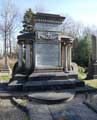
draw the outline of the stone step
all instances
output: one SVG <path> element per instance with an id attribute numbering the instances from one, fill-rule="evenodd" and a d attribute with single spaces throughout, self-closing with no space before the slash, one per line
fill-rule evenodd
<path id="1" fill-rule="evenodd" d="M 40 74 L 42 73 L 34 74 L 30 75 L 29 77 L 23 74 L 16 74 L 12 79 L 8 85 L 8 90 L 15 91 L 38 91 L 53 90 L 58 90 L 71 89 L 76 87 L 77 86 L 79 87 L 84 86 L 84 82 L 79 80 L 73 79 L 65 80 L 67 79 L 58 79 L 63 77 L 64 77 L 64 73 L 62 72 L 60 73 L 46 73 L 42 74 L 44 73 Z M 54 76 L 54 78 L 56 77 L 57 79 L 52 79 Z"/>
<path id="2" fill-rule="evenodd" d="M 63 72 L 63 67 L 58 67 L 54 68 L 37 68 L 39 69 L 35 68 L 34 71 L 34 73 L 40 73 L 38 72 L 42 73 L 53 72 Z"/>
<path id="3" fill-rule="evenodd" d="M 17 75 L 13 75 L 15 76 L 11 79 L 16 80 L 26 80 L 27 79 L 27 75 L 23 74 L 15 74 Z"/>
<path id="4" fill-rule="evenodd" d="M 25 80 L 15 80 L 11 82 L 8 84 L 8 90 L 13 91 L 23 91 L 23 86 L 25 82 Z"/>
<path id="5" fill-rule="evenodd" d="M 82 81 L 77 80 L 73 79 L 68 79 L 70 80 L 50 80 L 44 81 L 46 80 L 38 81 L 30 81 L 26 82 L 23 86 L 23 90 L 26 91 L 38 91 L 53 90 L 61 90 L 68 89 L 72 89 L 78 86 L 78 87 L 81 86 L 79 87 L 84 86 L 84 82 Z"/>
<path id="6" fill-rule="evenodd" d="M 80 87 L 80 86 L 75 89 L 76 91 L 76 93 L 83 93 L 88 92 L 86 93 L 90 92 L 88 93 L 93 92 L 97 92 L 97 88 L 94 88 L 86 85 L 82 87 Z"/>
<path id="7" fill-rule="evenodd" d="M 69 73 L 59 72 L 45 72 L 43 73 L 33 73 L 30 75 L 29 76 L 28 80 L 39 80 L 37 81 L 42 80 L 58 80 L 63 79 L 64 80 L 65 79 L 69 79 L 73 78 L 77 79 L 77 74 L 73 73 Z"/>
<path id="8" fill-rule="evenodd" d="M 8 91 L 8 83 L 0 83 L 0 91 Z"/>
<path id="9" fill-rule="evenodd" d="M 61 92 L 37 92 L 28 94 L 28 97 L 29 101 L 34 101 L 32 102 L 43 104 L 50 104 L 48 105 L 52 104 L 56 104 L 63 103 L 69 100 L 73 99 L 74 95 L 75 97 L 75 92 L 67 92 L 63 91 Z"/>
<path id="10" fill-rule="evenodd" d="M 8 90 L 21 91 L 23 90 L 23 85 L 26 81 L 27 79 L 27 75 L 21 74 L 18 74 L 14 75 L 14 77 L 10 79 L 10 81 L 8 85 Z"/>

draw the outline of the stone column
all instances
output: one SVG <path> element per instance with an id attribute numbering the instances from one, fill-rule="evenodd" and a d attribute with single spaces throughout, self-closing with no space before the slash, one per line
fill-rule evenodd
<path id="1" fill-rule="evenodd" d="M 21 68 L 22 67 L 23 57 L 23 49 L 22 44 L 19 44 L 19 48 L 18 57 L 18 67 Z"/>
<path id="2" fill-rule="evenodd" d="M 61 50 L 62 54 L 61 59 L 62 57 L 61 61 L 63 69 L 64 67 L 64 44 L 62 44 L 62 49 Z"/>
<path id="3" fill-rule="evenodd" d="M 25 63 L 26 69 L 30 69 L 31 65 L 30 54 L 30 44 L 26 44 L 26 59 Z"/>
<path id="4" fill-rule="evenodd" d="M 72 57 L 71 54 L 72 47 L 70 43 L 68 46 L 68 70 L 71 71 L 71 60 L 72 62 L 71 57 Z"/>
<path id="5" fill-rule="evenodd" d="M 68 72 L 68 66 L 67 61 L 68 63 L 67 58 L 67 43 L 64 47 L 64 68 L 65 72 Z"/>

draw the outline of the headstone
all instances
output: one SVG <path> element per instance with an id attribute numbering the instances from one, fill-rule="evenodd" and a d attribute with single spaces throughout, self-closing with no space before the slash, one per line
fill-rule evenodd
<path id="1" fill-rule="evenodd" d="M 87 69 L 89 69 L 87 78 L 90 79 L 97 79 L 97 40 L 96 36 L 92 35 L 91 37 L 92 43 L 92 57 L 89 64 L 89 68 Z"/>

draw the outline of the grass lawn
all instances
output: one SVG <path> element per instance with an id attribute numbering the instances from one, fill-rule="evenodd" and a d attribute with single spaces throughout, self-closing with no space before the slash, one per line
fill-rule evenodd
<path id="1" fill-rule="evenodd" d="M 85 84 L 91 87 L 96 88 L 97 88 L 97 79 L 92 79 L 94 80 L 85 80 Z"/>
<path id="2" fill-rule="evenodd" d="M 81 79 L 82 80 L 86 78 L 87 74 L 85 72 L 85 68 L 79 66 L 78 69 L 78 79 Z"/>
<path id="3" fill-rule="evenodd" d="M 86 73 L 79 72 L 78 75 L 78 79 L 81 79 L 82 80 L 86 78 Z"/>
<path id="4" fill-rule="evenodd" d="M 81 80 L 85 81 L 85 84 L 91 87 L 96 88 L 97 88 L 97 79 L 85 80 L 85 79 L 87 76 L 86 72 L 85 74 L 85 69 L 81 67 L 79 67 L 78 75 L 78 79 Z"/>
<path id="5" fill-rule="evenodd" d="M 0 81 L 8 82 L 11 77 L 11 75 L 2 75 L 4 76 L 0 76 Z"/>

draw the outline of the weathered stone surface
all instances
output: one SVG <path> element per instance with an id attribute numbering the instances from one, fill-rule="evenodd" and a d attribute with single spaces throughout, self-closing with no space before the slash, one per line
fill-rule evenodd
<path id="1" fill-rule="evenodd" d="M 30 119 L 31 120 L 53 120 L 52 116 L 47 106 L 48 105 L 36 105 L 30 104 L 26 107 L 29 109 Z"/>
<path id="2" fill-rule="evenodd" d="M 41 92 L 37 93 L 33 93 L 28 95 L 29 99 L 29 100 L 36 101 L 40 103 L 47 104 L 58 104 L 64 102 L 65 102 L 70 99 L 73 99 L 74 95 L 75 95 L 74 92 L 70 93 L 71 92 Z"/>
<path id="3" fill-rule="evenodd" d="M 11 104 L 10 100 L 7 99 L 5 100 L 0 99 L 0 120 L 24 120 L 26 116 L 26 114 L 22 111 L 13 105 Z"/>
<path id="4" fill-rule="evenodd" d="M 8 90 L 22 91 L 23 89 L 23 85 L 27 79 L 27 75 L 21 74 L 18 74 L 14 75 L 14 77 L 12 79 L 8 84 Z"/>
<path id="5" fill-rule="evenodd" d="M 87 100 L 87 99 L 92 101 L 93 100 L 95 99 L 97 102 L 97 95 L 92 93 L 90 95 L 90 93 L 88 94 L 78 94 L 72 99 L 71 100 L 64 103 L 58 104 L 49 105 L 45 104 L 41 104 L 36 102 L 32 100 L 33 101 L 27 101 L 26 105 L 24 106 L 28 109 L 30 117 L 31 120 L 96 120 L 97 118 L 97 113 L 92 110 L 92 109 L 88 107 L 84 104 L 82 103 Z M 25 113 L 23 112 L 19 109 L 11 104 L 9 100 L 1 100 L 0 98 L 0 120 L 25 120 Z M 91 98 L 93 97 L 93 99 L 89 99 Z M 95 106 L 96 108 L 96 103 Z"/>
<path id="6" fill-rule="evenodd" d="M 97 118 L 97 114 L 90 109 L 88 107 L 81 103 L 76 104 L 68 105 L 67 105 L 65 110 L 68 112 L 71 119 L 70 120 L 74 119 L 75 120 L 96 120 Z M 65 114 L 65 112 L 62 113 Z"/>
<path id="7" fill-rule="evenodd" d="M 83 103 L 84 100 L 86 100 L 86 95 L 84 94 L 77 94 L 75 98 L 68 102 L 60 104 L 47 105 L 35 103 L 32 100 L 32 104 L 30 101 L 30 105 L 29 103 L 27 107 L 28 109 L 30 114 L 30 118 L 33 119 L 41 120 L 41 119 L 45 120 L 43 119 L 52 120 L 50 119 L 55 120 L 96 120 L 97 118 L 97 114 L 89 108 L 84 104 Z"/>
<path id="8" fill-rule="evenodd" d="M 37 73 L 33 73 L 29 76 L 28 80 L 49 80 L 60 79 L 64 79 L 68 78 L 68 74 L 66 74 L 63 72 L 45 72 L 47 73 L 43 72 L 44 73 L 39 72 Z"/>
<path id="9" fill-rule="evenodd" d="M 61 66 L 61 58 L 60 60 L 61 54 L 60 56 L 61 51 L 60 47 L 60 43 L 55 43 L 57 44 L 53 43 L 55 44 L 51 43 L 53 44 L 46 42 L 44 43 L 35 43 L 35 58 L 36 56 L 35 61 L 36 59 L 35 63 L 36 67 L 41 67 L 45 68 L 46 67 L 50 68 L 51 66 L 51 68 L 54 67 L 52 68 L 59 67 Z"/>
<path id="10" fill-rule="evenodd" d="M 62 80 L 67 79 L 75 79 L 77 77 L 75 73 L 71 72 L 73 73 L 65 73 L 61 71 L 62 72 L 43 72 L 33 73 L 30 75 L 29 76 L 28 80 L 53 80 L 57 79 L 56 80 L 60 79 L 64 79 Z"/>
<path id="11" fill-rule="evenodd" d="M 27 75 L 25 74 L 15 74 L 13 78 L 13 80 L 25 80 L 27 77 Z"/>
<path id="12" fill-rule="evenodd" d="M 0 91 L 8 91 L 8 84 L 6 83 L 0 83 Z"/>
<path id="13" fill-rule="evenodd" d="M 23 60 L 23 45 L 21 43 L 19 46 L 18 59 L 18 68 L 21 68 L 23 63 L 22 64 Z"/>
<path id="14" fill-rule="evenodd" d="M 85 100 L 85 104 L 90 108 L 97 113 L 97 94 L 90 94 L 89 96 L 88 94 L 88 98 L 86 102 Z"/>
<path id="15" fill-rule="evenodd" d="M 94 88 L 86 85 L 82 87 L 79 87 L 75 88 L 76 93 L 82 93 L 89 92 L 93 92 L 97 91 L 97 88 Z"/>
<path id="16" fill-rule="evenodd" d="M 64 80 L 59 80 L 61 79 L 57 80 L 30 80 L 24 84 L 23 89 L 23 90 L 28 91 L 36 91 L 51 90 L 58 90 L 71 89 L 72 87 L 72 89 L 78 86 L 84 86 L 84 82 L 83 81 L 79 81 L 74 79 Z"/>
<path id="17" fill-rule="evenodd" d="M 16 80 L 12 81 L 12 82 L 8 84 L 8 90 L 14 91 L 12 90 L 17 91 L 22 91 L 23 90 L 23 86 L 25 82 L 25 80 Z"/>

